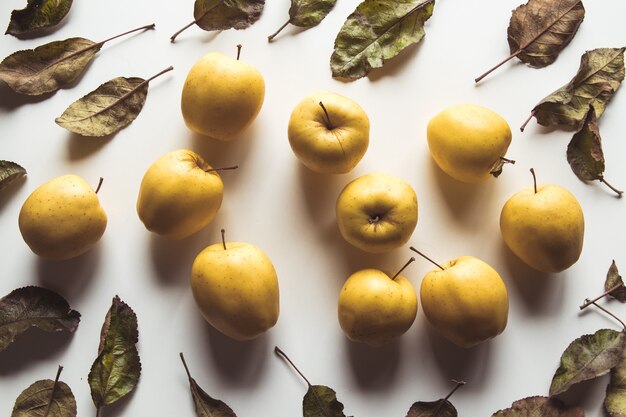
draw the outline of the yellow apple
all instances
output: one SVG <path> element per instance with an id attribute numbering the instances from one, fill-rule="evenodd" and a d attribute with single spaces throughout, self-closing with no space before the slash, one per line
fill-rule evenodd
<path id="1" fill-rule="evenodd" d="M 381 253 L 388 252 L 405 244 L 411 236 L 416 226 L 418 217 L 418 206 L 416 193 L 410 185 L 402 179 L 385 173 L 371 173 L 360 177 L 350 182 L 341 192 L 336 203 L 336 216 L 339 230 L 344 239 L 361 250 L 372 253 Z"/>
<path id="2" fill-rule="evenodd" d="M 341 328 L 350 340 L 367 344 L 373 346 L 381 346 L 405 333 L 412 325 L 416 317 L 418 306 L 417 295 L 410 281 L 399 272 L 394 274 L 376 269 L 363 269 L 352 274 L 345 283 L 340 293 L 338 307 L 338 317 Z"/>
<path id="3" fill-rule="evenodd" d="M 318 173 L 331 174 L 347 173 L 353 169 L 365 154 L 369 144 L 369 120 L 365 112 L 358 103 L 349 98 L 336 93 L 328 92 L 319 92 L 311 95 L 302 100 L 293 110 L 288 124 L 288 139 L 294 153 L 297 157 L 307 168 Z"/>
<path id="4" fill-rule="evenodd" d="M 216 52 L 212 52 L 203 56 L 193 65 L 188 74 L 183 87 L 181 99 L 181 110 L 186 125 L 193 131 L 200 134 L 224 141 L 230 140 L 243 131 L 251 124 L 258 114 L 264 101 L 265 87 L 264 78 L 256 68 L 249 64 L 236 58 Z"/>
<path id="5" fill-rule="evenodd" d="M 582 208 L 573 194 L 559 185 L 547 184 L 535 185 L 513 195 L 505 204 L 502 209 L 500 219 L 500 227 L 502 236 L 506 244 L 520 259 L 533 268 L 546 273 L 560 272 L 568 268 L 578 260 L 582 251 L 584 238 L 584 218 Z"/>
<path id="6" fill-rule="evenodd" d="M 65 260 L 81 255 L 93 247 L 101 238 L 106 228 L 107 222 L 107 217 L 99 201 L 97 194 L 87 182 L 79 176 L 71 174 L 58 177 L 45 183 L 33 191 L 25 201 L 20 211 L 18 221 L 20 231 L 24 240 L 35 254 L 47 259 L 56 260 Z"/>
<path id="7" fill-rule="evenodd" d="M 265 253 L 257 247 L 247 243 L 237 242 L 223 242 L 211 245 L 197 255 L 192 266 L 191 279 L 191 287 L 194 298 L 201 313 L 208 323 L 227 336 L 240 341 L 254 339 L 275 325 L 279 315 L 279 289 L 277 275 L 272 263 Z"/>
<path id="8" fill-rule="evenodd" d="M 427 273 L 423 279 L 420 290 L 420 298 L 424 314 L 433 327 L 443 336 L 460 347 L 468 348 L 495 337 L 504 331 L 507 323 L 509 306 L 506 286 L 497 271 L 484 261 L 472 256 L 463 256 L 452 260 Z"/>
<path id="9" fill-rule="evenodd" d="M 182 239 L 200 230 L 209 224 L 214 218 L 222 203 L 224 187 L 220 175 L 199 155 L 193 151 L 181 149 L 170 152 L 161 157 L 149 167 L 144 176 L 141 183 L 136 206 L 139 217 L 148 230 L 171 239 Z"/>
<path id="10" fill-rule="evenodd" d="M 439 113 L 430 120 L 427 129 L 427 139 L 430 152 L 437 165 L 447 174 L 457 180 L 468 183 L 475 183 L 500 174 L 504 162 L 509 160 L 504 157 L 511 142 L 512 136 L 508 123 L 498 114 L 486 108 L 471 104 L 462 104 L 447 108 Z"/>

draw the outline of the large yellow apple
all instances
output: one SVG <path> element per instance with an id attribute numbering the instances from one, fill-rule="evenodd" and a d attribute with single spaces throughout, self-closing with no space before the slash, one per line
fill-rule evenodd
<path id="1" fill-rule="evenodd" d="M 512 252 L 534 269 L 548 273 L 560 272 L 568 268 L 578 260 L 582 251 L 584 236 L 584 218 L 582 208 L 574 195 L 564 188 L 558 185 L 548 184 L 542 184 L 529 187 L 513 195 L 504 205 L 500 217 L 500 228 L 503 239 Z"/>
<path id="2" fill-rule="evenodd" d="M 294 153 L 297 157 L 307 168 L 318 173 L 331 174 L 347 173 L 353 169 L 361 159 L 368 148 L 370 124 L 367 115 L 360 105 L 351 99 L 340 94 L 329 92 L 317 92 L 303 99 L 293 110 L 288 124 L 288 139 Z"/>
<path id="3" fill-rule="evenodd" d="M 254 339 L 275 325 L 279 315 L 279 289 L 277 275 L 272 263 L 265 253 L 257 247 L 247 243 L 237 242 L 223 242 L 211 245 L 198 254 L 192 266 L 191 287 L 194 298 L 201 313 L 208 323 L 227 336 L 240 341 Z"/>
<path id="4" fill-rule="evenodd" d="M 452 260 L 427 273 L 423 279 L 420 290 L 420 298 L 424 315 L 436 330 L 446 338 L 461 347 L 468 348 L 494 337 L 503 332 L 507 324 L 509 304 L 506 286 L 497 271 L 485 262 L 473 256 L 463 256 Z"/>
<path id="5" fill-rule="evenodd" d="M 427 139 L 431 155 L 439 167 L 447 174 L 457 180 L 468 183 L 475 183 L 500 174 L 504 161 L 510 161 L 504 158 L 512 138 L 511 130 L 508 124 L 501 116 L 489 109 L 471 104 L 462 104 L 450 107 L 440 112 L 430 120 L 427 129 Z"/>
<path id="6" fill-rule="evenodd" d="M 106 229 L 107 217 L 99 201 L 97 194 L 87 182 L 79 176 L 71 174 L 55 178 L 45 183 L 33 191 L 24 203 L 20 211 L 18 221 L 20 231 L 24 240 L 34 253 L 44 258 L 54 260 L 65 260 L 81 255 L 93 247 L 100 239 Z"/>
<path id="7" fill-rule="evenodd" d="M 209 224 L 214 218 L 222 203 L 224 187 L 220 175 L 198 154 L 189 150 L 182 149 L 169 152 L 161 157 L 149 167 L 144 176 L 141 183 L 136 206 L 138 215 L 148 230 L 171 239 L 182 239 L 200 230 Z"/>
<path id="8" fill-rule="evenodd" d="M 257 116 L 263 104 L 265 91 L 264 79 L 260 72 L 253 66 L 239 59 L 216 52 L 212 52 L 203 56 L 193 65 L 188 74 L 183 87 L 181 101 L 181 108 L 183 117 L 187 126 L 193 131 L 200 134 L 224 141 L 230 140 L 247 128 Z"/>
<path id="9" fill-rule="evenodd" d="M 405 244 L 411 236 L 416 226 L 418 218 L 418 205 L 416 193 L 410 185 L 402 179 L 395 176 L 383 173 L 371 173 L 360 177 L 350 182 L 341 192 L 336 203 L 336 216 L 339 230 L 344 239 L 356 247 L 367 252 L 374 253 L 388 252 Z"/>
<path id="10" fill-rule="evenodd" d="M 373 346 L 381 346 L 405 333 L 411 327 L 417 314 L 418 304 L 416 292 L 410 281 L 401 274 L 393 274 L 376 269 L 363 269 L 352 274 L 345 283 L 340 293 L 338 307 L 338 317 L 341 328 L 350 340 L 367 344 Z"/>

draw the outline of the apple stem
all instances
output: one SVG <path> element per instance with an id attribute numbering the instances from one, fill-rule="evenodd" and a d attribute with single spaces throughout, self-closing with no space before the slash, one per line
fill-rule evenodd
<path id="1" fill-rule="evenodd" d="M 327 128 L 330 130 L 334 129 L 334 127 L 331 121 L 327 110 L 322 101 L 320 101 L 319 104 L 320 106 L 323 110 L 326 117 L 327 124 Z"/>
<path id="2" fill-rule="evenodd" d="M 500 67 L 502 65 L 518 55 L 522 52 L 522 48 L 506 58 L 500 62 L 495 66 L 484 73 L 475 79 L 475 83 L 479 82 L 488 75 L 496 69 Z"/>
<path id="3" fill-rule="evenodd" d="M 433 264 L 442 270 L 444 270 L 444 268 L 439 264 L 424 254 L 422 253 L 412 246 L 409 249 L 415 252 Z"/>
<path id="4" fill-rule="evenodd" d="M 206 172 L 213 172 L 227 170 L 233 170 L 238 169 L 238 165 L 233 165 L 235 166 L 224 167 L 216 168 L 212 168 L 205 171 Z"/>
<path id="5" fill-rule="evenodd" d="M 54 398 L 58 384 L 61 372 L 62 372 L 63 368 L 63 366 L 59 365 L 52 389 L 50 399 L 48 403 L 45 411 L 44 416 L 48 416 L 49 414 L 50 408 L 53 402 L 54 402 Z"/>
<path id="6" fill-rule="evenodd" d="M 505 163 L 515 164 L 517 162 L 514 160 L 510 159 L 500 156 L 499 159 L 503 161 Z"/>
<path id="7" fill-rule="evenodd" d="M 100 177 L 99 180 L 98 184 L 95 190 L 96 195 L 99 191 L 103 183 L 103 177 Z"/>
<path id="8" fill-rule="evenodd" d="M 291 23 L 291 19 L 290 19 L 282 25 L 276 32 L 269 36 L 268 37 L 268 42 L 271 42 L 283 29 Z"/>
<path id="9" fill-rule="evenodd" d="M 582 310 L 604 297 L 611 294 L 614 291 L 624 286 L 624 284 L 623 283 L 619 283 L 605 292 L 591 300 L 587 299 L 585 301 L 581 306 L 579 306 L 580 310 Z"/>
<path id="10" fill-rule="evenodd" d="M 242 47 L 241 43 L 236 45 L 237 49 L 237 54 L 236 59 L 238 60 L 240 59 L 240 55 Z"/>
<path id="11" fill-rule="evenodd" d="M 180 357 L 186 372 L 189 380 L 191 380 L 193 379 L 191 375 L 190 371 L 185 360 L 184 356 L 182 352 L 180 352 L 179 355 Z"/>
<path id="12" fill-rule="evenodd" d="M 415 257 L 411 257 L 402 267 L 392 278 L 392 280 L 395 280 L 398 275 L 409 265 L 416 260 Z"/>
<path id="13" fill-rule="evenodd" d="M 624 192 L 624 191 L 619 190 L 606 181 L 603 176 L 601 176 L 598 178 L 600 182 L 604 184 L 617 194 L 617 198 L 621 198 Z"/>
<path id="14" fill-rule="evenodd" d="M 535 111 L 533 110 L 525 121 L 520 128 L 520 131 L 523 132 L 524 132 L 525 128 L 532 118 L 534 115 L 535 117 Z"/>
<path id="15" fill-rule="evenodd" d="M 280 356 L 290 364 L 293 368 L 303 379 L 307 384 L 310 388 L 312 385 L 310 382 L 306 377 L 291 360 L 278 346 L 275 346 L 274 350 L 275 354 L 276 354 Z"/>
<path id="16" fill-rule="evenodd" d="M 530 168 L 530 171 L 532 175 L 533 179 L 534 192 L 536 195 L 537 191 L 537 184 L 536 175 L 534 169 L 535 168 Z"/>
<path id="17" fill-rule="evenodd" d="M 590 304 L 592 304 L 596 307 L 604 312 L 616 320 L 621 324 L 624 329 L 626 329 L 626 323 L 624 323 L 621 319 L 611 312 L 605 308 L 596 303 L 595 301 L 591 301 Z"/>
<path id="18" fill-rule="evenodd" d="M 225 229 L 221 229 L 221 237 L 224 250 L 227 250 L 227 248 L 225 240 Z"/>

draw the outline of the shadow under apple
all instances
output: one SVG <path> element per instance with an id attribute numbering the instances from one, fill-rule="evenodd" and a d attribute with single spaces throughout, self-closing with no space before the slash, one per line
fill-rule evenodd
<path id="1" fill-rule="evenodd" d="M 344 344 L 355 381 L 360 389 L 379 392 L 384 391 L 389 391 L 393 389 L 393 381 L 397 374 L 399 368 L 401 355 L 401 341 L 396 339 L 380 347 L 372 347 L 365 344 L 353 342 L 344 336 L 345 343 Z"/>

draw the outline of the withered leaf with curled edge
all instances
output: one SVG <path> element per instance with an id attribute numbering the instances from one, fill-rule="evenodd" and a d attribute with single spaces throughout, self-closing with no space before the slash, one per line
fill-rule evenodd
<path id="1" fill-rule="evenodd" d="M 440 400 L 429 402 L 416 402 L 412 405 L 407 414 L 406 417 L 457 417 L 457 410 L 448 400 L 440 399 Z"/>
<path id="2" fill-rule="evenodd" d="M 344 405 L 337 400 L 336 392 L 332 389 L 323 385 L 309 385 L 308 389 L 303 399 L 303 417 L 346 417 L 344 413 L 343 414 Z"/>
<path id="3" fill-rule="evenodd" d="M 289 11 L 289 20 L 275 32 L 275 33 L 268 37 L 270 41 L 283 29 L 290 24 L 304 28 L 309 28 L 318 25 L 328 14 L 332 10 L 336 3 L 336 0 L 291 0 L 291 5 Z"/>
<path id="4" fill-rule="evenodd" d="M 17 36 L 32 34 L 44 29 L 56 26 L 68 13 L 72 5 L 73 0 L 28 0 L 27 5 L 24 9 L 18 10 L 13 10 L 11 17 L 6 33 Z"/>
<path id="5" fill-rule="evenodd" d="M 539 124 L 544 126 L 563 125 L 579 129 L 585 121 L 590 105 L 593 106 L 597 119 L 603 114 L 608 103 L 621 84 L 625 74 L 624 61 L 624 52 L 626 48 L 600 48 L 585 52 L 581 59 L 580 66 L 577 73 L 571 81 L 546 97 L 532 109 L 531 117 L 534 116 Z"/>
<path id="6" fill-rule="evenodd" d="M 550 396 L 557 395 L 566 391 L 576 383 L 596 378 L 607 373 L 618 364 L 626 343 L 626 333 L 608 329 L 602 329 L 591 335 L 584 335 L 574 340 L 566 349 L 561 356 L 560 365 L 553 377 L 549 392 Z"/>
<path id="7" fill-rule="evenodd" d="M 37 381 L 24 390 L 17 398 L 12 412 L 11 417 L 77 417 L 77 408 L 75 398 L 69 386 L 65 383 L 58 380 L 62 367 L 59 367 L 59 371 L 57 377 L 54 381 L 48 379 Z"/>
<path id="8" fill-rule="evenodd" d="M 585 417 L 584 409 L 576 406 L 570 407 L 566 406 L 563 402 L 555 398 L 539 396 L 534 396 L 515 401 L 510 408 L 500 410 L 493 414 L 492 417 Z"/>
<path id="9" fill-rule="evenodd" d="M 606 396 L 604 402 L 604 407 L 610 417 L 626 417 L 626 348 L 621 354 L 619 363 L 610 371 L 610 380 L 606 390 Z"/>
<path id="10" fill-rule="evenodd" d="M 613 260 L 611 265 L 607 273 L 605 284 L 605 291 L 613 290 L 608 294 L 621 302 L 626 302 L 626 288 L 624 284 L 623 280 L 619 273 L 618 269 L 614 260 Z M 624 366 L 626 367 L 626 363 Z"/>
<path id="11" fill-rule="evenodd" d="M 248 1 L 240 0 L 196 0 L 194 4 L 194 13 L 195 23 L 204 30 L 208 31 L 233 29 L 243 29 L 247 28 L 257 21 L 260 17 L 264 8 L 265 0 L 252 0 Z"/>
<path id="12" fill-rule="evenodd" d="M 61 331 L 74 332 L 77 328 L 80 321 L 80 313 L 70 308 L 66 300 L 58 294 L 50 290 L 33 286 L 29 286 L 17 289 L 0 299 L 0 352 L 7 348 L 16 338 L 30 328 L 35 327 L 48 332 L 57 332 Z"/>
<path id="13" fill-rule="evenodd" d="M 61 116 L 56 118 L 55 122 L 62 127 L 70 131 L 84 136 L 99 137 L 112 134 L 120 130 L 132 122 L 140 113 L 145 103 L 148 92 L 149 82 L 156 77 L 174 68 L 170 67 L 147 80 L 136 77 L 117 77 L 101 85 L 96 89 L 70 105 Z"/>
<path id="14" fill-rule="evenodd" d="M 368 74 L 371 69 L 382 67 L 385 60 L 393 58 L 410 45 L 419 42 L 425 35 L 424 24 L 432 15 L 434 8 L 435 0 L 364 0 L 348 18 L 335 39 L 334 50 L 330 60 L 333 77 L 353 79 L 361 78 Z"/>
<path id="15" fill-rule="evenodd" d="M 22 177 L 26 175 L 26 171 L 23 167 L 16 163 L 10 161 L 0 160 L 0 190 L 4 189 L 11 183 L 17 179 Z"/>
<path id="16" fill-rule="evenodd" d="M 137 318 L 132 309 L 116 295 L 113 300 L 102 327 L 98 355 L 91 368 L 88 378 L 93 402 L 98 410 L 103 406 L 112 404 L 132 391 L 138 383 L 141 371 L 141 365 L 136 345 L 138 341 L 138 333 Z"/>

